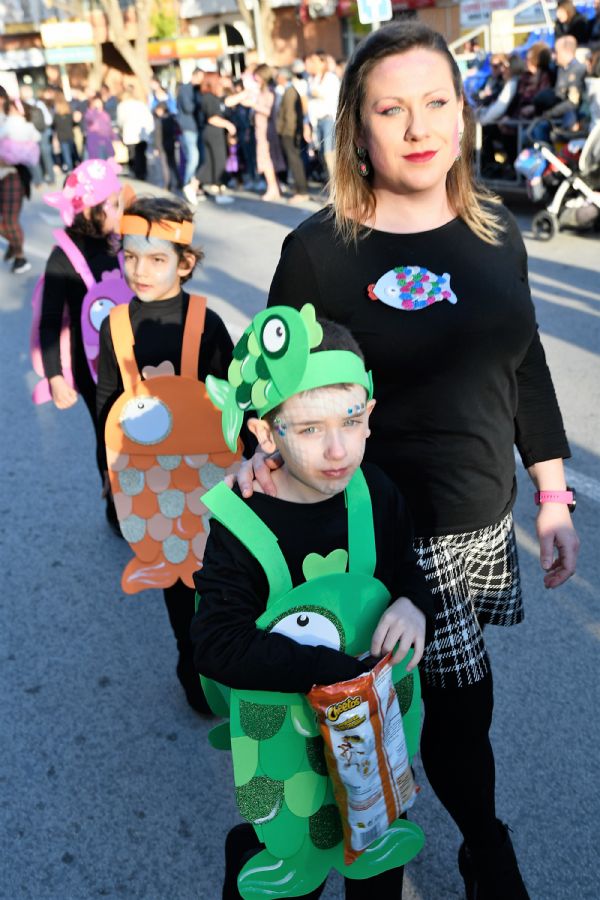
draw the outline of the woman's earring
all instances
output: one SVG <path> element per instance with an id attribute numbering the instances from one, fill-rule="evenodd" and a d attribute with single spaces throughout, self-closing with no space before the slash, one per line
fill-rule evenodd
<path id="1" fill-rule="evenodd" d="M 461 159 L 462 155 L 462 150 L 461 145 L 463 134 L 463 132 L 459 132 L 458 137 L 458 152 L 455 158 L 455 162 L 457 162 Z"/>
<path id="2" fill-rule="evenodd" d="M 361 177 L 366 177 L 371 173 L 371 169 L 367 155 L 367 150 L 361 147 L 357 147 L 356 152 L 359 160 L 358 167 L 358 171 Z"/>

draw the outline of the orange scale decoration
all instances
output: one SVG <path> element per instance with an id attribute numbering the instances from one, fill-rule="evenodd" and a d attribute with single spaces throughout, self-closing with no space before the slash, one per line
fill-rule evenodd
<path id="1" fill-rule="evenodd" d="M 166 490 L 171 485 L 171 472 L 159 466 L 154 466 L 147 471 L 146 478 L 146 482 L 151 490 L 156 493 L 160 493 Z"/>
<path id="2" fill-rule="evenodd" d="M 208 509 L 202 501 L 202 496 L 206 493 L 206 489 L 200 486 L 186 495 L 186 500 L 188 508 L 197 516 L 202 516 L 208 514 Z"/>
<path id="3" fill-rule="evenodd" d="M 179 467 L 173 470 L 170 474 L 172 487 L 180 490 L 186 493 L 190 492 L 197 488 L 198 482 L 198 475 L 196 470 L 182 463 Z"/>
<path id="4" fill-rule="evenodd" d="M 137 556 L 142 562 L 147 563 L 155 561 L 160 553 L 161 547 L 161 543 L 155 540 L 146 534 L 144 538 L 138 542 L 129 544 Z M 124 585 L 123 586 L 124 592 L 129 592 Z M 138 590 L 142 590 L 141 586 Z"/>
<path id="5" fill-rule="evenodd" d="M 130 461 L 130 466 L 134 467 L 140 470 L 145 471 L 149 469 L 153 466 L 155 462 L 153 458 L 145 455 L 140 454 L 136 454 L 131 456 Z"/>
<path id="6" fill-rule="evenodd" d="M 105 431 L 110 484 L 114 495 L 120 492 L 119 471 L 136 470 L 135 495 L 117 511 L 124 536 L 138 539 L 129 543 L 135 556 L 127 563 L 121 579 L 123 591 L 132 594 L 151 588 L 166 588 L 180 579 L 193 588 L 193 573 L 200 567 L 205 546 L 208 517 L 199 499 L 207 484 L 222 480 L 229 468 L 241 459 L 240 444 L 236 453 L 230 452 L 223 437 L 220 412 L 210 401 L 204 385 L 196 376 L 205 316 L 206 298 L 191 295 L 184 329 L 180 373 L 176 376 L 172 364 L 166 361 L 155 367 L 147 366 L 140 375 L 133 350 L 134 341 L 127 305 L 117 306 L 110 313 L 110 331 L 124 387 L 123 393 L 115 402 L 108 415 Z M 170 518 L 160 510 L 161 495 L 166 490 L 183 494 L 183 510 Z"/>
<path id="7" fill-rule="evenodd" d="M 195 515 L 186 507 L 183 512 L 178 518 L 174 520 L 174 526 L 173 533 L 185 539 L 190 540 L 194 537 L 198 530 L 198 516 Z"/>
<path id="8" fill-rule="evenodd" d="M 159 512 L 159 508 L 157 495 L 150 490 L 146 489 L 136 496 L 132 498 L 132 512 L 146 521 Z"/>
<path id="9" fill-rule="evenodd" d="M 165 540 L 172 533 L 174 524 L 173 520 L 165 516 L 161 513 L 157 513 L 149 519 L 147 524 L 148 534 L 154 539 L 161 542 Z"/>

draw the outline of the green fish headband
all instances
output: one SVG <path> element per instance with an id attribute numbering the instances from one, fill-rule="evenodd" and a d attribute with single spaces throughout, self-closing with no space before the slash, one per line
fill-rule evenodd
<path id="1" fill-rule="evenodd" d="M 253 408 L 260 418 L 295 394 L 321 387 L 343 383 L 363 385 L 370 399 L 373 395 L 372 373 L 366 371 L 363 361 L 354 352 L 343 350 L 330 350 L 311 353 L 323 340 L 323 330 L 316 320 L 315 310 L 312 304 L 305 304 L 300 311 L 288 306 L 272 307 L 256 315 L 233 350 L 233 359 L 229 367 L 227 381 L 208 375 L 206 379 L 207 392 L 214 405 L 222 411 L 222 427 L 225 440 L 231 450 L 235 451 L 245 412 Z"/>

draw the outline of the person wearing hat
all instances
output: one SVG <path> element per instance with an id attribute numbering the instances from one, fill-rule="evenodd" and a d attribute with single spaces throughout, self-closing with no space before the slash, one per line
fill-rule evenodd
<path id="1" fill-rule="evenodd" d="M 365 635 L 365 648 L 377 657 L 396 650 L 393 662 L 398 662 L 414 649 L 406 671 L 415 669 L 424 652 L 427 621 L 433 622 L 434 602 L 412 549 L 412 525 L 404 500 L 390 479 L 376 466 L 362 465 L 371 414 L 374 406 L 372 379 L 356 341 L 344 326 L 315 319 L 314 307 L 307 302 L 300 311 L 276 306 L 257 314 L 235 348 L 227 381 L 207 377 L 207 393 L 222 412 L 223 435 L 233 448 L 247 411 L 254 410 L 256 416 L 246 422 L 264 452 L 279 451 L 285 464 L 272 474 L 277 481 L 277 497 L 264 495 L 256 482 L 253 497 L 243 499 L 237 485 L 231 492 L 222 483 L 203 495 L 203 502 L 213 514 L 202 569 L 194 574 L 199 607 L 190 630 L 197 670 L 206 677 L 237 690 L 307 693 L 314 684 L 331 684 L 351 679 L 367 671 L 369 666 L 344 650 L 344 635 L 359 599 L 351 590 L 333 629 L 322 615 L 300 615 L 298 606 L 274 628 L 261 628 L 260 617 L 279 596 L 271 574 L 287 567 L 286 591 L 308 581 L 309 560 L 345 559 L 339 571 L 353 573 L 359 546 L 373 549 L 361 571 L 385 585 L 386 598 L 371 616 L 375 627 Z M 238 876 L 245 862 L 262 849 L 251 823 L 234 826 L 225 843 L 226 869 L 222 900 L 236 900 L 251 893 L 240 892 Z M 401 896 L 403 871 L 390 855 L 389 870 L 367 877 L 344 870 L 351 883 L 346 897 Z M 320 896 L 328 871 L 286 873 L 272 867 L 284 888 L 279 897 L 305 895 L 313 900 Z M 272 896 L 268 872 L 259 886 L 252 885 L 252 896 Z M 269 778 L 255 778 L 255 799 L 268 791 Z M 261 856 L 254 871 L 267 872 Z"/>
<path id="2" fill-rule="evenodd" d="M 90 415 L 96 434 L 96 386 L 86 355 L 82 331 L 81 310 L 88 288 L 82 277 L 79 266 L 68 257 L 76 258 L 77 251 L 82 255 L 95 280 L 99 282 L 104 274 L 120 268 L 118 258 L 111 246 L 111 237 L 115 231 L 122 211 L 122 185 L 117 177 L 122 168 L 112 160 L 89 159 L 78 166 L 69 174 L 61 191 L 45 194 L 43 198 L 46 203 L 58 210 L 65 228 L 61 235 L 67 238 L 67 251 L 57 244 L 52 250 L 45 267 L 39 330 L 39 339 L 44 373 L 48 381 L 52 401 L 59 410 L 72 408 L 80 394 Z M 73 374 L 73 387 L 68 381 L 63 370 L 65 360 L 61 358 L 61 337 L 64 314 L 68 312 L 71 360 L 70 367 Z M 109 523 L 116 523 L 114 509 L 109 501 L 106 512 Z M 97 446 L 96 459 L 101 478 L 103 474 Z M 68 245 L 75 245 L 75 253 L 69 253 Z"/>

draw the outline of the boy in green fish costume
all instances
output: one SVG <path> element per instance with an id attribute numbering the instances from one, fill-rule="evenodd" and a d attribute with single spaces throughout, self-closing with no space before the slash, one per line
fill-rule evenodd
<path id="1" fill-rule="evenodd" d="M 265 453 L 280 452 L 284 465 L 272 474 L 278 496 L 266 496 L 255 482 L 253 497 L 245 499 L 222 483 L 202 497 L 213 517 L 202 569 L 194 576 L 199 607 L 191 629 L 196 664 L 214 711 L 230 720 L 212 731 L 210 743 L 232 752 L 237 805 L 248 824 L 235 827 L 227 837 L 224 900 L 320 896 L 331 868 L 346 877 L 346 898 L 402 897 L 402 866 L 417 854 L 425 841 L 419 826 L 400 818 L 351 865 L 344 865 L 341 821 L 324 761 L 322 739 L 305 695 L 314 684 L 335 684 L 368 671 L 357 655 L 369 651 L 377 657 L 395 649 L 393 678 L 400 703 L 410 758 L 417 751 L 420 723 L 420 690 L 417 665 L 423 654 L 427 621 L 434 619 L 433 601 L 412 549 L 412 529 L 406 506 L 395 485 L 376 466 L 362 465 L 370 413 L 374 406 L 371 378 L 356 342 L 344 327 L 317 320 L 309 303 L 300 310 L 276 306 L 256 315 L 235 349 L 227 381 L 207 377 L 207 393 L 223 413 L 223 433 L 230 446 L 235 444 L 245 413 L 252 408 L 259 415 L 247 422 Z"/>

